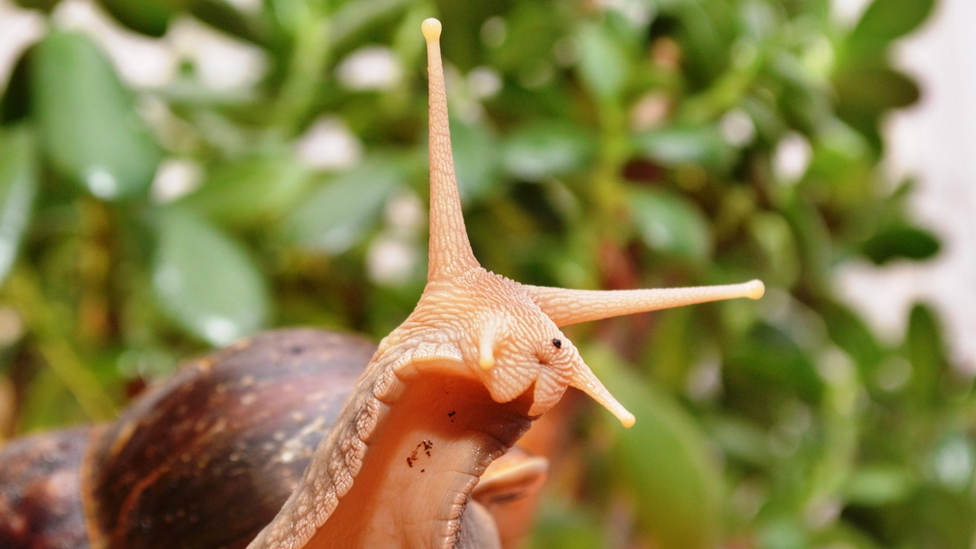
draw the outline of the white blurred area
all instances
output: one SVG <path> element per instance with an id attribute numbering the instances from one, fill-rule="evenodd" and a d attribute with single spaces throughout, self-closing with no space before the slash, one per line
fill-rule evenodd
<path id="1" fill-rule="evenodd" d="M 242 42 L 232 40 L 187 17 L 175 20 L 166 35 L 157 41 L 122 29 L 89 0 L 65 0 L 58 5 L 52 16 L 58 27 L 86 32 L 104 47 L 124 80 L 134 87 L 161 86 L 173 80 L 181 60 L 189 60 L 197 69 L 204 85 L 216 90 L 240 88 L 255 83 L 264 73 L 267 64 L 260 49 Z M 21 9 L 8 0 L 0 0 L 0 75 L 4 83 L 21 50 L 43 34 L 46 21 L 39 13 Z"/>
<path id="2" fill-rule="evenodd" d="M 909 307 L 919 299 L 936 305 L 949 335 L 955 362 L 965 371 L 976 376 L 976 101 L 976 64 L 976 34 L 971 28 L 976 19 L 976 0 L 939 0 L 938 10 L 921 31 L 903 41 L 897 52 L 897 64 L 918 79 L 923 89 L 922 102 L 889 118 L 886 168 L 895 182 L 910 174 L 919 180 L 912 204 L 919 224 L 937 231 L 944 245 L 937 260 L 921 265 L 901 263 L 879 269 L 863 262 L 843 265 L 838 280 L 843 297 L 867 313 L 876 328 L 890 342 L 900 341 Z M 263 76 L 267 62 L 259 49 L 226 37 L 188 19 L 177 20 L 163 40 L 150 40 L 125 31 L 107 20 L 89 0 L 65 0 L 56 8 L 57 25 L 87 31 L 107 48 L 123 79 L 137 87 L 156 87 L 172 80 L 181 60 L 193 61 L 204 84 L 217 90 L 247 86 Z M 362 155 L 355 137 L 337 120 L 323 120 L 297 143 L 298 157 L 314 167 L 340 169 L 356 163 Z M 44 32 L 45 20 L 37 14 L 14 7 L 10 0 L 0 0 L 0 82 L 4 82 L 21 51 Z M 346 59 L 341 77 L 348 87 L 382 88 L 396 83 L 399 66 L 378 75 L 358 60 L 379 58 L 389 64 L 388 52 L 373 48 Z M 870 0 L 833 0 L 836 14 L 842 20 L 853 23 Z M 340 158 L 326 157 L 322 151 L 335 151 L 338 141 L 349 154 Z M 234 0 L 245 9 L 253 9 L 258 0 Z M 802 146 L 793 152 L 802 156 Z"/>
<path id="3" fill-rule="evenodd" d="M 911 174 L 919 181 L 912 202 L 914 216 L 919 224 L 935 231 L 942 239 L 942 249 L 936 260 L 919 265 L 907 263 L 887 265 L 881 270 L 865 264 L 845 265 L 840 274 L 840 288 L 844 297 L 865 311 L 883 336 L 897 342 L 904 332 L 907 312 L 916 300 L 926 300 L 937 308 L 950 341 L 954 362 L 968 375 L 976 375 L 976 100 L 976 35 L 972 28 L 976 18 L 976 3 L 972 0 L 940 0 L 937 10 L 921 30 L 902 41 L 897 51 L 896 64 L 919 81 L 923 91 L 922 100 L 911 108 L 892 115 L 887 126 L 888 144 L 886 166 L 894 181 Z M 853 20 L 867 4 L 866 0 L 833 0 L 839 16 Z"/>

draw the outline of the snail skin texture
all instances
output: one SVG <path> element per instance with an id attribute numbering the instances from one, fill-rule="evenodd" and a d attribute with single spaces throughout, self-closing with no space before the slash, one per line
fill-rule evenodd
<path id="1" fill-rule="evenodd" d="M 262 335 L 184 368 L 164 391 L 149 392 L 115 423 L 88 433 L 93 449 L 70 447 L 82 457 L 81 492 L 97 495 L 80 497 L 90 547 L 247 547 L 251 549 L 396 548 L 454 549 L 503 547 L 510 495 L 532 494 L 545 474 L 545 461 L 510 450 L 535 419 L 555 405 L 570 386 L 584 391 L 629 427 L 636 419 L 603 387 L 560 328 L 575 323 L 704 302 L 744 297 L 757 300 L 764 292 L 762 282 L 696 288 L 601 291 L 570 290 L 521 284 L 483 269 L 474 256 L 466 232 L 454 171 L 440 45 L 441 22 L 430 18 L 421 24 L 428 50 L 430 153 L 430 230 L 428 280 L 416 308 L 402 324 L 382 340 L 367 362 L 364 344 L 329 338 L 351 337 L 310 330 L 295 330 Z M 349 368 L 351 363 L 367 364 L 337 410 L 323 411 L 340 398 L 307 389 L 315 375 L 287 382 L 307 392 L 288 404 L 314 406 L 283 416 L 297 425 L 286 436 L 276 423 L 253 451 L 233 440 L 221 442 L 218 433 L 233 432 L 242 424 L 281 421 L 277 419 L 256 420 L 243 414 L 241 403 L 266 397 L 255 411 L 278 406 L 270 390 L 287 383 L 233 369 L 232 362 L 248 363 L 263 352 L 263 363 L 289 368 L 314 355 L 322 368 Z M 155 542 L 149 532 L 172 536 L 176 524 L 188 523 L 186 502 L 204 498 L 209 490 L 222 497 L 221 509 L 194 510 L 199 529 L 238 528 L 234 541 L 188 542 L 186 536 Z M 251 530 L 234 523 L 237 511 L 251 504 L 274 508 L 275 515 Z M 166 423 L 165 418 L 178 413 L 181 395 L 202 405 L 187 422 Z M 253 478 L 267 468 L 279 482 L 269 491 L 237 477 Z M 109 472 L 105 468 L 137 456 L 146 470 Z M 275 467 L 302 453 L 309 463 L 300 477 L 293 469 Z M 121 519 L 105 518 L 107 508 L 135 523 L 130 536 L 120 535 Z M 142 496 L 154 490 L 172 494 L 142 511 Z M 194 443 L 173 442 L 173 455 L 159 449 L 160 439 L 184 437 Z M 19 513 L 9 502 L 0 485 L 0 513 Z M 176 478 L 173 471 L 192 471 L 194 467 L 209 473 Z M 323 439 L 312 452 L 309 440 L 314 431 Z M 131 448 L 135 440 L 149 438 L 138 453 Z M 201 498 L 179 496 L 183 489 L 194 490 Z M 218 370 L 223 382 L 211 381 Z M 202 391 L 204 385 L 225 390 Z M 0 515 L 0 542 L 5 527 Z M 154 483 L 165 477 L 164 489 Z"/>

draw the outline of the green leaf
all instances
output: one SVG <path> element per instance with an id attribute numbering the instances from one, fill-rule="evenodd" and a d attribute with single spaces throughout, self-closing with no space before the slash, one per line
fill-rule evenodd
<path id="1" fill-rule="evenodd" d="M 38 9 L 47 12 L 51 12 L 60 2 L 60 0 L 15 0 L 15 3 L 22 7 L 29 9 Z"/>
<path id="2" fill-rule="evenodd" d="M 410 4 L 410 0 L 360 0 L 353 2 L 342 2 L 340 7 L 334 11 L 330 26 L 329 39 L 333 47 L 345 46 L 382 21 L 395 19 Z M 304 2 L 277 2 L 274 9 L 280 12 L 289 12 L 290 17 L 281 17 L 283 25 L 290 27 L 296 27 L 300 22 L 294 18 L 307 17 L 308 12 Z"/>
<path id="3" fill-rule="evenodd" d="M 596 98 L 602 101 L 618 101 L 623 92 L 628 76 L 628 62 L 626 50 L 607 25 L 585 24 L 578 30 L 577 45 L 579 53 L 578 71 L 582 82 Z"/>
<path id="4" fill-rule="evenodd" d="M 31 211 L 37 191 L 37 158 L 32 137 L 24 127 L 0 135 L 0 285 L 6 279 L 17 258 L 17 254 L 31 218 Z"/>
<path id="5" fill-rule="evenodd" d="M 875 0 L 867 8 L 846 41 L 848 53 L 854 57 L 878 52 L 884 49 L 890 42 L 915 30 L 926 20 L 935 5 L 935 0 Z"/>
<path id="6" fill-rule="evenodd" d="M 266 222 L 287 212 L 306 189 L 309 182 L 309 174 L 300 163 L 286 155 L 272 156 L 251 156 L 220 164 L 211 170 L 198 190 L 180 200 L 179 204 L 199 210 L 219 223 L 234 225 L 246 225 Z"/>
<path id="7" fill-rule="evenodd" d="M 926 305 L 918 304 L 912 308 L 904 341 L 904 352 L 912 367 L 912 375 L 909 388 L 917 403 L 927 404 L 940 399 L 940 390 L 939 381 L 948 364 L 939 323 L 933 310 Z"/>
<path id="8" fill-rule="evenodd" d="M 831 270 L 832 266 L 833 244 L 829 228 L 820 211 L 812 204 L 799 195 L 795 195 L 792 200 L 783 207 L 782 212 L 790 225 L 797 243 L 801 262 L 801 282 L 818 292 L 828 293 L 832 278 Z"/>
<path id="9" fill-rule="evenodd" d="M 734 158 L 734 149 L 722 136 L 717 128 L 710 126 L 689 128 L 670 128 L 643 133 L 635 137 L 634 146 L 643 157 L 668 167 L 686 164 L 697 164 L 712 170 L 726 170 Z"/>
<path id="10" fill-rule="evenodd" d="M 120 23 L 137 32 L 155 37 L 160 37 L 164 35 L 173 16 L 177 13 L 184 10 L 190 2 L 186 0 L 98 0 L 99 4 Z"/>
<path id="11" fill-rule="evenodd" d="M 507 173 L 514 177 L 530 181 L 535 181 L 581 169 L 589 163 L 595 152 L 593 136 L 585 130 L 563 120 L 541 120 L 522 127 L 510 134 L 504 144 L 502 152 L 504 167 Z"/>
<path id="12" fill-rule="evenodd" d="M 774 454 L 771 448 L 770 438 L 765 430 L 753 423 L 737 417 L 730 411 L 726 411 L 723 416 L 718 417 L 714 422 L 710 431 L 711 438 L 720 446 L 724 454 L 733 459 L 738 460 L 755 467 L 764 467 L 769 466 Z"/>
<path id="13" fill-rule="evenodd" d="M 571 509 L 565 509 L 565 501 L 559 502 L 553 501 L 541 506 L 540 515 L 532 531 L 532 543 L 528 546 L 534 549 L 596 549 L 607 546 L 602 539 L 601 527 L 595 518 L 579 510 Z"/>
<path id="14" fill-rule="evenodd" d="M 85 416 L 85 412 L 59 377 L 49 368 L 41 368 L 37 373 L 36 378 L 27 388 L 26 393 L 21 397 L 20 408 L 20 418 L 18 430 L 23 433 L 39 431 L 48 431 L 77 421 Z"/>
<path id="15" fill-rule="evenodd" d="M 863 506 L 880 506 L 887 505 L 904 500 L 916 486 L 916 480 L 908 471 L 901 467 L 891 465 L 887 466 L 871 466 L 858 469 L 843 486 L 844 497 L 848 503 Z"/>
<path id="16" fill-rule="evenodd" d="M 832 202 L 840 207 L 849 208 L 859 212 L 864 210 L 864 204 L 875 199 L 877 179 L 873 174 L 878 160 L 864 136 L 839 120 L 826 124 L 821 123 L 821 129 L 813 142 L 812 156 L 806 175 L 801 184 L 813 193 L 829 193 Z"/>
<path id="17" fill-rule="evenodd" d="M 725 373 L 730 379 L 730 385 L 738 385 L 742 391 L 752 391 L 746 396 L 750 401 L 750 407 L 757 410 L 762 406 L 756 397 L 780 399 L 786 396 L 789 392 L 810 402 L 818 402 L 823 393 L 823 384 L 807 351 L 785 330 L 779 327 L 761 323 L 756 326 L 729 349 L 725 358 Z"/>
<path id="18" fill-rule="evenodd" d="M 270 45 L 273 41 L 272 28 L 267 19 L 258 17 L 257 14 L 246 13 L 238 8 L 233 1 L 225 0 L 180 0 L 181 3 L 189 4 L 188 9 L 193 16 L 211 26 L 230 35 L 261 45 Z"/>
<path id="19" fill-rule="evenodd" d="M 713 246 L 708 219 L 695 204 L 676 194 L 660 190 L 641 189 L 634 192 L 631 201 L 635 223 L 645 244 L 650 248 L 658 252 L 683 258 L 698 262 L 705 262 L 711 255 Z"/>
<path id="20" fill-rule="evenodd" d="M 54 169 L 95 196 L 106 200 L 144 196 L 153 178 L 160 155 L 160 150 L 136 112 L 132 96 L 122 85 L 107 59 L 90 38 L 77 33 L 53 31 L 38 45 L 31 75 L 32 107 L 36 115 L 41 145 Z"/>
<path id="21" fill-rule="evenodd" d="M 304 248 L 331 254 L 339 254 L 357 244 L 371 227 L 391 191 L 407 182 L 407 174 L 403 167 L 387 159 L 375 157 L 365 160 L 364 164 L 349 172 L 336 176 L 311 194 L 301 207 L 284 219 L 282 229 L 286 240 Z"/>
<path id="22" fill-rule="evenodd" d="M 814 547 L 843 547 L 847 549 L 885 549 L 891 545 L 881 543 L 858 524 L 852 521 L 835 521 L 818 535 Z"/>
<path id="23" fill-rule="evenodd" d="M 450 127 L 457 180 L 462 200 L 475 199 L 485 196 L 498 189 L 497 182 L 499 167 L 497 144 L 493 134 L 482 124 L 467 124 L 452 118 Z"/>
<path id="24" fill-rule="evenodd" d="M 608 388 L 636 417 L 636 425 L 626 430 L 615 423 L 616 436 L 611 450 L 615 461 L 619 488 L 633 499 L 641 528 L 653 546 L 663 549 L 702 549 L 716 546 L 720 534 L 723 512 L 723 482 L 719 467 L 712 459 L 703 434 L 690 416 L 667 393 L 658 390 L 628 371 L 610 351 L 600 348 L 589 348 L 585 354 L 591 364 L 598 365 L 598 375 Z"/>
<path id="25" fill-rule="evenodd" d="M 931 477 L 938 481 L 941 486 L 950 491 L 958 493 L 967 493 L 973 485 L 974 475 L 976 468 L 976 446 L 967 431 L 955 429 L 951 429 L 947 432 L 943 433 L 940 439 L 929 452 L 927 467 Z"/>
<path id="26" fill-rule="evenodd" d="M 870 260 L 879 265 L 897 259 L 906 259 L 919 261 L 928 259 L 936 255 L 940 248 L 939 240 L 930 232 L 916 227 L 899 224 L 885 228 L 862 245 L 862 251 Z"/>
<path id="27" fill-rule="evenodd" d="M 238 338 L 256 331 L 266 324 L 270 306 L 266 284 L 259 269 L 239 244 L 199 217 L 178 208 L 166 208 L 161 214 L 158 227 L 158 243 L 153 266 L 153 283 L 160 308 L 189 332 L 217 346 L 227 344 Z"/>
<path id="28" fill-rule="evenodd" d="M 901 108 L 911 105 L 918 101 L 921 91 L 913 79 L 904 73 L 889 67 L 870 65 L 848 66 L 835 74 L 833 81 L 839 104 L 844 112 L 851 111 L 858 113 L 879 113 L 885 110 Z"/>
<path id="29" fill-rule="evenodd" d="M 883 526 L 881 534 L 885 539 L 895 539 L 900 541 L 899 547 L 912 548 L 965 548 L 970 546 L 976 530 L 976 523 L 973 519 L 976 514 L 976 503 L 971 494 L 947 490 L 936 484 L 927 484 L 919 488 L 912 496 L 910 501 L 887 508 L 884 514 L 879 516 L 879 524 Z"/>
<path id="30" fill-rule="evenodd" d="M 8 125 L 22 120 L 30 115 L 30 68 L 33 64 L 35 47 L 29 47 L 21 55 L 14 66 L 0 102 L 0 125 Z"/>
<path id="31" fill-rule="evenodd" d="M 864 320 L 857 315 L 854 311 L 840 303 L 828 301 L 820 304 L 819 309 L 822 315 L 831 338 L 835 343 L 856 361 L 863 380 L 870 382 L 886 354 L 884 349 Z"/>
<path id="32" fill-rule="evenodd" d="M 759 246 L 762 252 L 765 265 L 763 276 L 767 284 L 773 284 L 783 287 L 791 287 L 797 280 L 800 274 L 800 265 L 798 247 L 794 234 L 785 218 L 777 213 L 767 212 L 758 212 L 748 220 L 748 230 L 752 238 Z"/>
<path id="33" fill-rule="evenodd" d="M 797 56 L 785 51 L 777 51 L 770 54 L 769 68 L 771 75 L 775 77 L 781 87 L 777 94 L 777 100 L 784 119 L 791 126 L 808 135 L 816 133 L 831 116 L 833 108 L 829 92 L 821 76 L 814 73 L 804 61 Z"/>
<path id="34" fill-rule="evenodd" d="M 774 520 L 767 520 L 759 532 L 759 547 L 782 549 L 806 549 L 812 546 L 809 539 L 809 534 L 797 518 L 778 518 Z"/>
<path id="35" fill-rule="evenodd" d="M 655 313 L 655 327 L 647 356 L 644 363 L 649 365 L 658 383 L 665 389 L 675 391 L 684 390 L 687 385 L 690 371 L 696 358 L 696 351 L 700 348 L 696 341 L 694 310 L 689 307 L 676 308 Z"/>

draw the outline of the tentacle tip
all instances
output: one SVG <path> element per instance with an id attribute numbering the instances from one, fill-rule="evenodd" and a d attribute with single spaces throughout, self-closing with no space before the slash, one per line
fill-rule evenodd
<path id="1" fill-rule="evenodd" d="M 622 412 L 616 415 L 621 423 L 625 428 L 631 428 L 635 424 L 636 420 L 635 416 L 629 412 Z"/>
<path id="2" fill-rule="evenodd" d="M 421 26 L 422 32 L 426 40 L 429 42 L 438 40 L 441 34 L 442 26 L 440 21 L 435 18 L 428 18 L 423 21 Z"/>
<path id="3" fill-rule="evenodd" d="M 757 300 L 764 296 L 765 290 L 765 286 L 763 282 L 759 280 L 754 280 L 747 283 L 747 289 L 746 296 L 750 299 Z"/>

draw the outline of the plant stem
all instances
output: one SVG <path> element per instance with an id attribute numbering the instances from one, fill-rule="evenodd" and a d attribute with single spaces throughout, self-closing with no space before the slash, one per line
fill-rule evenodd
<path id="1" fill-rule="evenodd" d="M 37 348 L 47 365 L 74 397 L 88 418 L 93 421 L 100 421 L 110 419 L 115 416 L 116 410 L 115 402 L 104 389 L 92 373 L 88 370 L 68 339 L 60 328 L 56 313 L 49 304 L 37 282 L 39 276 L 22 268 L 15 271 L 7 282 L 7 292 L 23 319 L 29 333 L 33 334 L 37 341 Z"/>
<path id="2" fill-rule="evenodd" d="M 274 106 L 275 120 L 289 136 L 297 132 L 314 101 L 316 90 L 320 83 L 329 57 L 330 43 L 329 37 L 331 25 L 330 17 L 308 6 L 306 16 L 296 22 L 294 46 L 289 62 L 289 68 Z"/>
<path id="3" fill-rule="evenodd" d="M 591 181 L 589 203 L 594 205 L 595 210 L 593 220 L 595 226 L 613 232 L 600 236 L 619 246 L 624 238 L 619 229 L 625 225 L 617 222 L 625 203 L 624 189 L 620 180 L 620 174 L 627 159 L 627 132 L 625 116 L 618 104 L 605 102 L 600 105 L 600 144 L 597 162 Z"/>

